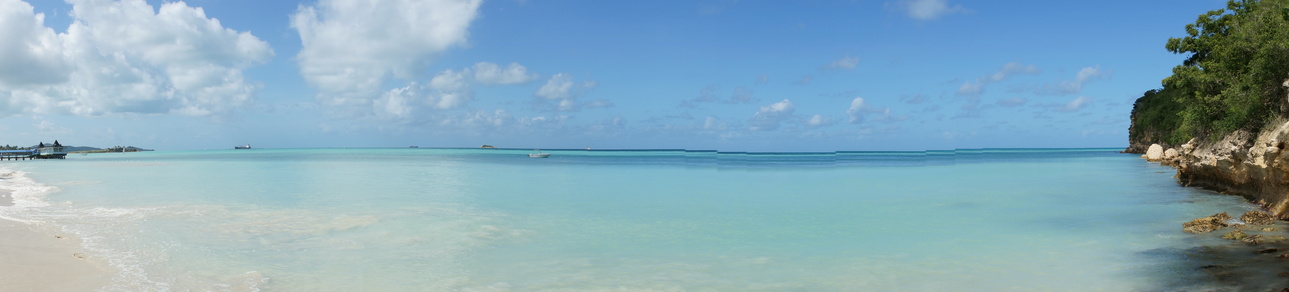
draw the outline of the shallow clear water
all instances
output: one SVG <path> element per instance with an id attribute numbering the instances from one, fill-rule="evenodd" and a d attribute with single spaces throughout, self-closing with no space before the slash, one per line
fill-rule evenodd
<path id="1" fill-rule="evenodd" d="M 75 155 L 61 161 L 30 161 L 0 164 L 25 178 L 0 180 L 0 188 L 17 189 L 15 207 L 0 207 L 0 216 L 62 229 L 84 238 L 92 256 L 104 257 L 120 271 L 109 290 L 138 291 L 751 291 L 1094 291 L 1171 290 L 1195 273 L 1191 259 L 1173 252 L 1215 240 L 1180 233 L 1180 222 L 1222 211 L 1236 213 L 1255 208 L 1242 200 L 1177 186 L 1171 169 L 1107 149 L 804 153 L 722 153 L 699 151 L 553 151 L 549 159 L 527 159 L 527 151 L 491 149 L 260 149 L 246 150 Z"/>

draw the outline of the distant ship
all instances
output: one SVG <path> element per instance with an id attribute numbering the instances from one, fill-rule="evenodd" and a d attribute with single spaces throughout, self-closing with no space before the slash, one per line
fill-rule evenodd
<path id="1" fill-rule="evenodd" d="M 236 146 L 233 148 L 238 149 L 251 149 L 251 147 L 248 143 L 247 145 L 240 146 Z"/>

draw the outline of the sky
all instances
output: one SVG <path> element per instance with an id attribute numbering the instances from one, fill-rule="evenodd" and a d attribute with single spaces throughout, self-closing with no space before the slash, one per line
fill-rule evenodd
<path id="1" fill-rule="evenodd" d="M 678 149 L 767 152 L 800 152 L 1017 148 L 1126 147 L 1132 101 L 1161 82 L 1184 57 L 1164 50 L 1168 37 L 1180 37 L 1200 13 L 1225 7 L 1224 1 L 969 1 L 965 0 L 783 1 L 312 0 L 300 1 L 220 0 L 160 1 L 128 0 L 0 0 L 0 95 L 0 144 L 27 145 L 58 140 L 65 145 L 105 147 L 125 145 L 162 150 L 226 149 L 248 143 L 257 148 L 344 147 L 476 147 L 486 144 L 504 148 Z"/>

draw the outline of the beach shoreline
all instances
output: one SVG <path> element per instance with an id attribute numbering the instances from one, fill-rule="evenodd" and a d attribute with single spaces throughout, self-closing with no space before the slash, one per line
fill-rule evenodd
<path id="1" fill-rule="evenodd" d="M 41 226 L 0 218 L 0 290 L 11 291 L 93 291 L 106 286 L 111 281 L 111 267 L 103 260 L 86 254 L 79 238 L 46 230 L 42 230 Z"/>
<path id="2" fill-rule="evenodd" d="M 0 217 L 0 291 L 93 291 L 106 286 L 111 282 L 112 270 L 105 260 L 87 254 L 80 238 L 58 231 L 54 227 Z M 0 189 L 0 208 L 15 208 L 14 190 Z"/>

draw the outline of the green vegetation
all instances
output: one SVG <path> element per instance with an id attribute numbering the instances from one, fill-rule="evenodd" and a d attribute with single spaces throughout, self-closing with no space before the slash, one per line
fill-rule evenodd
<path id="1" fill-rule="evenodd" d="M 69 150 L 68 153 L 73 153 L 77 154 L 82 153 L 111 153 L 130 152 L 153 151 L 150 149 L 145 149 L 132 146 L 115 146 L 108 148 L 104 149 L 90 148 L 82 150 L 81 149 L 73 150 Z"/>
<path id="2" fill-rule="evenodd" d="M 1180 127 L 1182 120 L 1180 113 L 1184 110 L 1183 105 L 1176 100 L 1175 93 L 1180 91 L 1174 90 L 1168 91 L 1160 89 L 1156 89 L 1145 92 L 1134 104 L 1132 117 L 1133 125 L 1129 131 L 1129 141 L 1139 141 L 1146 144 L 1160 143 L 1170 145 L 1180 145 L 1190 138 L 1178 134 L 1182 131 L 1174 131 Z"/>
<path id="3" fill-rule="evenodd" d="M 1216 139 L 1235 130 L 1258 131 L 1270 121 L 1289 112 L 1289 103 L 1285 99 L 1286 90 L 1282 84 L 1289 78 L 1289 0 L 1237 1 L 1228 1 L 1226 9 L 1214 10 L 1200 15 L 1195 23 L 1186 25 L 1187 37 L 1168 39 L 1166 47 L 1171 53 L 1190 54 L 1184 62 L 1173 69 L 1173 74 L 1163 80 L 1163 89 L 1147 91 L 1136 103 L 1133 112 L 1133 129 L 1129 131 L 1132 141 L 1152 140 L 1172 144 L 1180 144 L 1193 137 Z"/>

